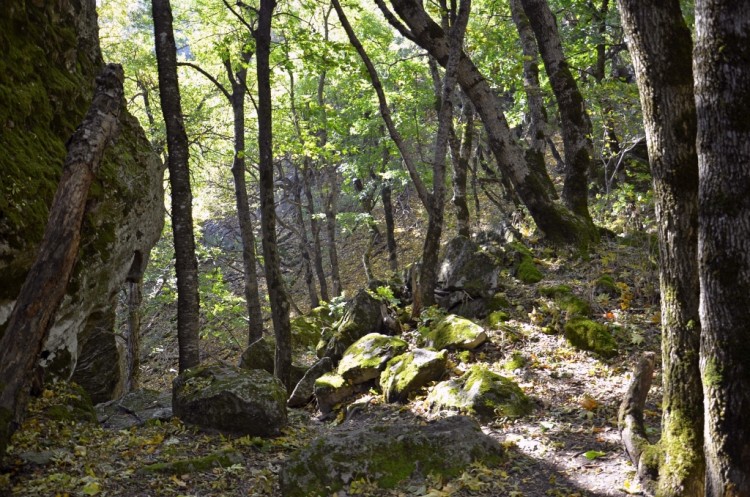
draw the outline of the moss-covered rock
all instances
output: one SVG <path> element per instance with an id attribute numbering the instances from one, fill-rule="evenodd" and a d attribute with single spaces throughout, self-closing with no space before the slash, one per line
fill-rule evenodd
<path id="1" fill-rule="evenodd" d="M 249 345 L 245 350 L 241 356 L 239 366 L 240 368 L 250 370 L 256 369 L 263 370 L 274 375 L 275 351 L 275 338 L 269 334 Z M 307 369 L 305 366 L 293 363 L 291 369 L 291 381 L 294 385 L 301 380 Z"/>
<path id="2" fill-rule="evenodd" d="M 0 3 L 0 45 L 3 49 L 0 65 L 0 201 L 0 336 L 4 330 L 11 309 L 32 262 L 47 222 L 48 211 L 60 177 L 66 153 L 65 143 L 79 124 L 91 101 L 95 78 L 102 65 L 94 0 L 43 2 L 8 0 Z M 99 173 L 90 190 L 86 216 L 83 223 L 80 253 L 67 292 L 49 332 L 41 364 L 64 378 L 70 377 L 76 364 L 97 366 L 80 374 L 75 378 L 99 400 L 113 398 L 121 393 L 120 354 L 116 346 L 111 316 L 119 293 L 127 277 L 140 278 L 150 250 L 160 236 L 163 223 L 163 167 L 135 118 L 124 109 L 120 116 L 119 135 L 105 152 Z M 107 355 L 97 347 L 85 348 L 90 335 L 98 330 L 104 331 L 95 341 L 99 346 L 106 341 Z M 96 355 L 107 368 L 100 368 L 90 356 Z"/>
<path id="3" fill-rule="evenodd" d="M 483 328 L 472 321 L 455 315 L 448 315 L 436 323 L 433 328 L 427 330 L 423 336 L 423 342 L 426 347 L 437 349 L 460 349 L 471 350 L 479 346 L 487 340 L 487 336 Z"/>
<path id="4" fill-rule="evenodd" d="M 44 392 L 46 402 L 44 402 L 43 414 L 50 419 L 58 421 L 75 422 L 97 422 L 97 418 L 92 401 L 85 389 L 73 382 L 60 382 L 51 389 Z M 46 396 L 47 392 L 51 395 Z"/>
<path id="5" fill-rule="evenodd" d="M 350 383 L 359 384 L 377 378 L 389 360 L 407 350 L 408 344 L 400 338 L 388 336 L 376 333 L 371 333 L 358 340 L 346 350 L 338 366 L 337 373 Z"/>
<path id="6" fill-rule="evenodd" d="M 519 242 L 512 242 L 507 245 L 506 250 L 510 258 L 515 261 L 512 270 L 512 274 L 522 282 L 528 284 L 537 283 L 543 279 L 543 275 L 534 262 L 533 254 L 529 249 Z"/>
<path id="7" fill-rule="evenodd" d="M 456 410 L 477 415 L 484 418 L 501 417 L 517 417 L 525 415 L 531 411 L 531 404 L 528 398 L 516 383 L 509 379 L 495 373 L 483 365 L 474 365 L 465 374 L 460 377 L 442 382 L 436 385 L 427 397 L 427 401 L 433 410 Z"/>
<path id="8" fill-rule="evenodd" d="M 611 298 L 619 298 L 622 292 L 611 275 L 605 274 L 595 280 L 593 283 L 594 294 L 599 295 L 603 294 L 608 296 Z"/>
<path id="9" fill-rule="evenodd" d="M 574 294 L 572 289 L 567 285 L 553 285 L 539 288 L 539 293 L 545 297 L 552 298 L 561 311 L 568 319 L 576 317 L 587 317 L 591 315 L 591 307 L 590 303 Z"/>
<path id="10" fill-rule="evenodd" d="M 182 475 L 195 473 L 209 471 L 215 468 L 225 468 L 237 464 L 241 464 L 245 461 L 243 457 L 239 452 L 232 450 L 223 450 L 204 456 L 174 461 L 149 464 L 142 467 L 138 470 L 138 473 L 157 473 L 175 475 Z"/>
<path id="11" fill-rule="evenodd" d="M 507 371 L 513 371 L 519 369 L 523 367 L 527 364 L 528 360 L 521 352 L 515 351 L 511 355 L 503 364 L 503 368 Z"/>
<path id="12" fill-rule="evenodd" d="M 296 384 L 294 389 L 287 402 L 288 407 L 301 407 L 305 405 L 310 401 L 314 394 L 315 381 L 324 374 L 333 370 L 333 364 L 330 358 L 324 357 L 318 361 L 306 371 L 303 377 Z"/>
<path id="13" fill-rule="evenodd" d="M 330 338 L 325 342 L 318 345 L 318 356 L 331 358 L 335 362 L 341 359 L 346 349 L 359 339 L 370 333 L 380 333 L 383 329 L 383 319 L 381 313 L 382 301 L 366 290 L 360 290 L 352 301 L 348 302 L 342 318 L 334 324 Z"/>
<path id="14" fill-rule="evenodd" d="M 584 350 L 591 351 L 607 358 L 617 355 L 617 344 L 606 326 L 591 320 L 583 318 L 575 318 L 570 320 L 565 324 L 564 329 L 566 339 L 575 347 Z"/>
<path id="15" fill-rule="evenodd" d="M 510 315 L 505 311 L 494 311 L 488 315 L 487 320 L 487 324 L 489 328 L 493 329 L 497 329 L 504 322 L 510 320 Z"/>
<path id="16" fill-rule="evenodd" d="M 307 314 L 293 318 L 290 322 L 292 337 L 292 343 L 294 347 L 301 347 L 307 349 L 314 348 L 321 339 L 324 329 L 331 327 L 334 321 L 329 309 L 321 306 L 313 309 Z"/>
<path id="17" fill-rule="evenodd" d="M 314 394 L 320 411 L 324 414 L 330 413 L 334 406 L 351 397 L 356 391 L 355 386 L 348 382 L 341 376 L 335 373 L 329 373 L 321 376 L 314 382 Z"/>
<path id="18" fill-rule="evenodd" d="M 397 402 L 406 401 L 411 393 L 415 392 L 432 381 L 440 379 L 445 372 L 447 361 L 447 352 L 443 350 L 438 352 L 424 349 L 414 349 L 414 350 L 393 358 L 388 363 L 380 378 L 380 385 L 386 402 Z"/>
<path id="19" fill-rule="evenodd" d="M 173 413 L 184 421 L 201 427 L 229 433 L 259 436 L 276 436 L 287 423 L 286 401 L 287 395 L 283 384 L 269 373 L 259 369 L 247 370 L 225 365 L 205 365 L 189 369 L 180 374 L 173 382 Z"/>
<path id="20" fill-rule="evenodd" d="M 502 461 L 504 453 L 498 442 L 484 434 L 476 422 L 463 416 L 454 416 L 428 424 L 420 423 L 416 420 L 377 421 L 373 424 L 356 425 L 346 424 L 319 438 L 290 457 L 283 466 L 280 475 L 281 494 L 287 497 L 327 497 L 343 489 L 348 489 L 352 482 L 365 478 L 380 488 L 391 489 L 411 479 L 421 479 L 431 474 L 444 480 L 458 476 L 475 461 L 491 467 Z"/>

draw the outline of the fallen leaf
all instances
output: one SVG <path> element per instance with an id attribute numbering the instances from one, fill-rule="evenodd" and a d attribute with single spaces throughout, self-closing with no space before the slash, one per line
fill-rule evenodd
<path id="1" fill-rule="evenodd" d="M 599 451 L 589 450 L 591 451 L 588 451 L 583 454 L 587 459 L 592 460 L 602 457 L 606 455 L 606 453 Z"/>

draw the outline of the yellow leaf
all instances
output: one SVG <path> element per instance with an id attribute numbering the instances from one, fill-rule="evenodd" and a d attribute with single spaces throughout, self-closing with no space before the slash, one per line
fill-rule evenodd
<path id="1" fill-rule="evenodd" d="M 588 411 L 593 411 L 599 406 L 599 402 L 597 400 L 586 394 L 580 401 L 580 406 Z"/>
<path id="2" fill-rule="evenodd" d="M 82 492 L 86 495 L 90 495 L 92 496 L 98 494 L 101 490 L 100 483 L 96 481 L 92 481 L 88 483 L 83 487 Z"/>

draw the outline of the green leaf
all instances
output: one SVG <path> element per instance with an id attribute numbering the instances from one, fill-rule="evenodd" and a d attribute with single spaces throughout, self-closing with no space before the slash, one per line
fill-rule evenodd
<path id="1" fill-rule="evenodd" d="M 598 451 L 591 450 L 586 452 L 585 451 L 584 455 L 587 459 L 592 460 L 602 457 L 606 455 L 606 453 Z"/>
<path id="2" fill-rule="evenodd" d="M 101 487 L 99 481 L 92 481 L 83 486 L 82 492 L 86 495 L 92 495 L 90 496 L 97 495 L 101 491 Z"/>

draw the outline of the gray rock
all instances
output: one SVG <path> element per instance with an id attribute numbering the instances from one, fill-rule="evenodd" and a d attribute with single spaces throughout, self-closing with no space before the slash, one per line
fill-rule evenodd
<path id="1" fill-rule="evenodd" d="M 129 428 L 133 426 L 140 426 L 151 420 L 169 420 L 172 416 L 172 397 L 170 392 L 160 392 L 148 389 L 138 389 L 127 394 L 122 398 L 95 406 L 98 421 L 106 428 L 117 430 Z"/>
<path id="2" fill-rule="evenodd" d="M 402 353 L 407 350 L 408 344 L 402 339 L 375 333 L 371 333 L 359 339 L 346 350 L 338 366 L 337 373 L 351 384 L 360 384 L 378 377 L 390 359 Z"/>
<path id="3" fill-rule="evenodd" d="M 431 473 L 445 479 L 458 476 L 475 461 L 490 466 L 496 465 L 503 459 L 503 450 L 499 443 L 483 433 L 476 421 L 463 416 L 455 416 L 427 424 L 414 420 L 399 419 L 384 421 L 378 420 L 371 424 L 345 424 L 320 437 L 290 457 L 283 466 L 280 473 L 281 494 L 288 497 L 328 496 L 342 489 L 346 491 L 352 482 L 364 478 L 382 488 L 387 489 L 406 484 L 406 480 L 419 481 Z"/>
<path id="4" fill-rule="evenodd" d="M 319 343 L 317 348 L 319 357 L 329 357 L 335 362 L 339 361 L 347 348 L 360 338 L 370 333 L 380 333 L 383 329 L 383 318 L 381 312 L 381 301 L 373 296 L 366 290 L 360 290 L 352 301 L 348 302 L 342 318 L 334 325 L 330 338 Z"/>
<path id="5" fill-rule="evenodd" d="M 516 383 L 491 371 L 482 365 L 475 365 L 470 370 L 460 377 L 442 382 L 436 385 L 428 396 L 426 400 L 433 411 L 448 410 L 456 410 L 477 415 L 483 418 L 504 417 L 519 417 L 529 413 L 531 409 L 531 403 L 524 393 Z"/>
<path id="6" fill-rule="evenodd" d="M 213 429 L 228 433 L 258 436 L 274 436 L 287 424 L 286 401 L 286 391 L 282 383 L 270 374 L 262 370 L 247 370 L 225 365 L 207 365 L 189 369 L 180 374 L 173 382 L 173 413 L 184 421 L 204 428 Z"/>
<path id="7" fill-rule="evenodd" d="M 487 340 L 487 336 L 482 327 L 471 320 L 454 315 L 448 315 L 439 321 L 423 335 L 423 340 L 426 347 L 437 349 L 454 349 L 473 350 Z"/>
<path id="8" fill-rule="evenodd" d="M 263 370 L 273 375 L 274 374 L 275 352 L 275 339 L 271 336 L 266 336 L 254 342 L 247 347 L 240 358 L 239 368 L 250 370 L 256 369 Z M 291 380 L 292 384 L 298 383 L 304 375 L 307 369 L 306 367 L 296 364 L 292 364 L 291 373 Z"/>
<path id="9" fill-rule="evenodd" d="M 287 407 L 301 407 L 305 405 L 312 399 L 314 392 L 315 381 L 324 374 L 333 370 L 333 364 L 330 358 L 324 357 L 310 367 L 300 381 L 296 385 L 292 393 L 287 402 Z"/>
<path id="10" fill-rule="evenodd" d="M 467 238 L 459 236 L 449 241 L 445 248 L 445 253 L 441 263 L 438 275 L 438 285 L 443 291 L 452 292 L 460 292 L 471 298 L 488 298 L 495 294 L 500 288 L 499 274 L 504 262 L 498 255 Z"/>
<path id="11" fill-rule="evenodd" d="M 424 349 L 414 349 L 414 350 L 393 358 L 388 363 L 380 378 L 380 385 L 386 402 L 397 402 L 406 401 L 410 393 L 415 392 L 432 381 L 439 380 L 446 371 L 447 352 L 443 350 L 438 352 Z"/>

